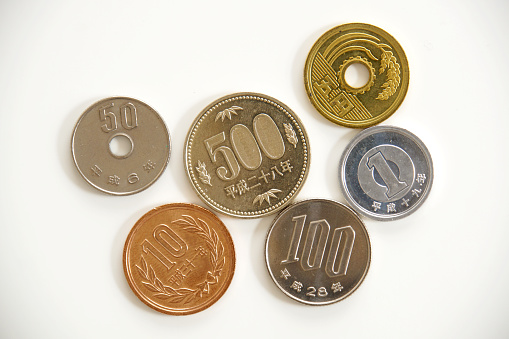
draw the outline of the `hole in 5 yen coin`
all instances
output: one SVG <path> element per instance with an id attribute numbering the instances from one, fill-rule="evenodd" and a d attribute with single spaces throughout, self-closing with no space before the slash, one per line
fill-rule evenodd
<path id="1" fill-rule="evenodd" d="M 360 88 L 364 86 L 369 82 L 370 76 L 368 68 L 364 65 L 360 63 L 354 63 L 349 65 L 346 69 L 344 74 L 345 80 L 350 87 L 356 88 Z"/>
<path id="2" fill-rule="evenodd" d="M 117 134 L 110 139 L 109 145 L 109 149 L 112 155 L 118 158 L 125 158 L 129 156 L 132 152 L 134 147 L 132 139 L 128 135 L 124 134 Z"/>

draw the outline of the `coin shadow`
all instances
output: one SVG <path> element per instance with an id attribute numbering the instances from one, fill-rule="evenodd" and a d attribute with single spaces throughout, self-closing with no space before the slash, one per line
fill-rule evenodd
<path id="1" fill-rule="evenodd" d="M 111 249 L 111 263 L 113 278 L 119 290 L 132 304 L 141 309 L 147 310 L 148 308 L 136 296 L 132 291 L 125 277 L 123 267 L 123 251 L 125 242 L 130 231 L 138 219 L 149 210 L 157 206 L 152 206 L 138 209 L 129 215 L 129 216 L 121 225 L 114 239 Z M 154 313 L 158 313 L 154 309 Z"/>
<path id="2" fill-rule="evenodd" d="M 313 116 L 325 122 L 326 120 L 313 106 L 308 98 L 304 82 L 304 68 L 307 57 L 313 45 L 323 33 L 330 29 L 330 26 L 323 26 L 325 27 L 316 29 L 315 32 L 310 33 L 306 38 L 301 40 L 302 42 L 295 55 L 292 66 L 292 84 L 295 94 L 296 100 L 309 112 L 313 112 Z"/>
<path id="3" fill-rule="evenodd" d="M 256 276 L 261 286 L 274 297 L 287 304 L 294 304 L 296 303 L 286 296 L 280 291 L 272 280 L 268 271 L 265 260 L 265 245 L 267 234 L 273 220 L 277 214 L 261 219 L 256 227 L 251 240 L 251 247 L 250 251 L 251 263 Z"/>
<path id="4" fill-rule="evenodd" d="M 178 191 L 185 195 L 185 199 L 190 202 L 195 203 L 202 202 L 194 191 L 188 176 L 185 164 L 185 152 L 184 148 L 187 140 L 188 131 L 196 118 L 205 107 L 216 99 L 223 95 L 219 94 L 217 95 L 208 95 L 201 99 L 197 98 L 193 99 L 194 104 L 188 107 L 185 114 L 183 114 L 177 122 L 171 126 L 167 125 L 171 135 L 172 152 L 170 161 L 174 162 L 176 161 L 180 164 L 177 166 L 168 166 L 167 171 L 169 171 L 172 178 L 176 178 L 175 183 Z M 185 125 L 185 129 L 181 127 Z"/>
<path id="5" fill-rule="evenodd" d="M 326 188 L 330 197 L 340 202 L 346 202 L 342 195 L 339 180 L 339 161 L 344 150 L 348 144 L 359 131 L 354 129 L 342 127 L 331 122 L 320 114 L 312 104 L 308 97 L 304 82 L 304 69 L 306 60 L 310 50 L 319 37 L 332 27 L 329 25 L 324 25 L 308 35 L 302 42 L 295 55 L 292 66 L 292 83 L 294 91 L 297 94 L 296 99 L 304 109 L 307 112 L 314 118 L 313 124 L 319 124 L 315 130 L 319 130 L 322 124 L 325 130 L 329 130 L 332 128 L 337 128 L 339 138 L 327 154 L 319 147 L 313 145 L 331 145 L 330 134 L 324 133 L 315 133 L 310 138 L 311 158 L 313 163 L 310 167 L 310 171 L 316 172 L 316 167 L 321 168 L 326 172 L 320 174 L 326 176 L 326 182 L 330 183 L 334 182 L 336 185 L 327 185 Z M 324 198 L 323 192 L 316 198 Z M 321 163 L 323 159 L 327 159 L 325 163 Z M 307 181 L 312 181 L 312 178 L 308 178 Z M 328 164 L 334 164 L 332 167 Z"/>
<path id="6" fill-rule="evenodd" d="M 77 170 L 73 160 L 71 146 L 72 135 L 76 124 L 84 111 L 93 103 L 101 99 L 99 98 L 92 98 L 77 105 L 67 113 L 60 126 L 57 138 L 57 152 L 60 164 L 67 177 L 71 181 L 80 189 L 88 193 L 95 194 L 99 196 L 104 194 L 92 188 L 82 177 Z"/>
<path id="7" fill-rule="evenodd" d="M 330 183 L 334 182 L 336 184 L 327 186 L 330 191 L 330 195 L 335 200 L 342 203 L 347 204 L 342 192 L 340 178 L 341 158 L 347 146 L 350 142 L 360 131 L 356 130 L 348 130 L 339 138 L 330 150 L 327 158 L 332 164 L 336 164 L 336 166 L 324 166 L 325 170 L 326 182 Z"/>

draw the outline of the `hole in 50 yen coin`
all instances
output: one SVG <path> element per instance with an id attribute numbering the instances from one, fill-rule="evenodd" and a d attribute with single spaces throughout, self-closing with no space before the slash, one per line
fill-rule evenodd
<path id="1" fill-rule="evenodd" d="M 133 149 L 133 142 L 129 136 L 122 134 L 118 134 L 111 139 L 109 143 L 110 152 L 116 157 L 123 158 L 128 157 L 132 153 Z"/>

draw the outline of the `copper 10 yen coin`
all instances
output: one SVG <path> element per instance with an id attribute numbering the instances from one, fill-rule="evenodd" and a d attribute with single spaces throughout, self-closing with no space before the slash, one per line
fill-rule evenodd
<path id="1" fill-rule="evenodd" d="M 294 300 L 311 305 L 325 305 L 342 300 L 349 296 L 361 285 L 369 269 L 371 257 L 371 247 L 367 230 L 358 215 L 345 205 L 330 200 L 320 199 L 313 199 L 296 203 L 283 210 L 274 220 L 267 235 L 265 253 L 267 267 L 272 278 L 281 291 Z"/>
<path id="2" fill-rule="evenodd" d="M 401 104 L 406 94 L 409 82 L 409 68 L 407 58 L 400 44 L 387 32 L 375 26 L 361 23 L 352 23 L 338 26 L 324 33 L 313 46 L 306 60 L 304 75 L 305 86 L 310 100 L 317 110 L 325 117 L 335 123 L 346 127 L 363 128 L 377 124 L 391 116 Z M 359 83 L 351 83 L 348 75 L 351 65 L 365 71 L 367 81 Z"/>
<path id="3" fill-rule="evenodd" d="M 150 307 L 160 312 L 173 315 L 185 315 L 199 312 L 211 306 L 223 295 L 229 286 L 233 276 L 235 267 L 235 253 L 232 239 L 226 227 L 216 215 L 204 208 L 193 204 L 175 203 L 154 208 L 138 220 L 127 237 L 123 255 L 124 272 L 131 289 L 140 300 Z"/>
<path id="4" fill-rule="evenodd" d="M 306 178 L 309 169 L 310 153 L 308 139 L 302 123 L 294 112 L 283 103 L 266 95 L 255 93 L 236 93 L 218 99 L 207 106 L 195 120 L 189 131 L 185 148 L 185 163 L 189 179 L 200 198 L 212 208 L 222 213 L 236 217 L 251 218 L 263 216 L 276 212 L 287 206 L 300 190 Z"/>

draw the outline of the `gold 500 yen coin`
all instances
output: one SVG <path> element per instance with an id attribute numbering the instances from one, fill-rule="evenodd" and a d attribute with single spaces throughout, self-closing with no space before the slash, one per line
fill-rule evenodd
<path id="1" fill-rule="evenodd" d="M 175 203 L 154 208 L 137 221 L 127 238 L 124 249 L 123 260 L 125 276 L 132 290 L 143 303 L 160 312 L 175 315 L 186 315 L 201 311 L 211 306 L 224 294 L 232 279 L 235 267 L 235 255 L 233 242 L 227 229 L 218 217 L 206 209 L 192 204 Z"/>
<path id="2" fill-rule="evenodd" d="M 404 52 L 399 44 L 390 34 L 375 26 L 359 23 L 339 25 L 323 34 L 312 47 L 305 64 L 304 81 L 309 98 L 317 110 L 325 117 L 335 123 L 346 127 L 363 128 L 377 124 L 391 116 L 403 101 L 407 91 L 409 80 L 409 66 Z M 354 64 L 363 65 L 359 67 L 367 72 L 367 81 L 363 84 L 349 84 L 346 76 L 347 70 Z"/>
<path id="3" fill-rule="evenodd" d="M 232 216 L 250 218 L 264 216 L 278 211 L 287 206 L 299 191 L 307 175 L 309 167 L 309 147 L 307 135 L 302 124 L 296 115 L 286 105 L 275 99 L 265 95 L 254 93 L 237 93 L 220 98 L 208 105 L 196 119 L 188 134 L 185 150 L 185 162 L 188 175 L 195 190 L 203 201 L 216 210 Z"/>

